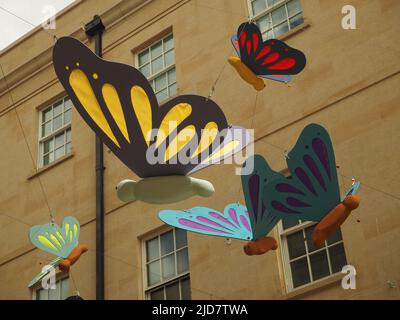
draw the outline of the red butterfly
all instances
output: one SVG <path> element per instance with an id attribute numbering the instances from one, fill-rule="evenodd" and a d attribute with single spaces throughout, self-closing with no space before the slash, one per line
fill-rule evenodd
<path id="1" fill-rule="evenodd" d="M 306 64 L 306 56 L 300 51 L 290 47 L 280 40 L 274 39 L 263 41 L 261 33 L 258 27 L 255 23 L 242 23 L 238 29 L 237 35 L 232 36 L 232 43 L 236 50 L 239 57 L 230 57 L 228 60 L 231 65 L 233 65 L 241 77 L 247 82 L 253 85 L 256 90 L 262 90 L 265 86 L 264 81 L 260 77 L 271 79 L 277 81 L 288 82 L 292 79 L 291 75 L 297 74 L 303 70 Z"/>

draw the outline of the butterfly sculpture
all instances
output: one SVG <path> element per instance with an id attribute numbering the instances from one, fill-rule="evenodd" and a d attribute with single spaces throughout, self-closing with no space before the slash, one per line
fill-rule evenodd
<path id="1" fill-rule="evenodd" d="M 255 23 L 243 23 L 238 29 L 237 35 L 232 36 L 232 43 L 239 57 L 231 57 L 227 60 L 236 70 L 243 80 L 249 83 L 258 91 L 262 90 L 266 86 L 262 78 L 288 83 L 292 79 L 291 75 L 300 73 L 304 68 L 306 64 L 306 56 L 300 51 L 290 47 L 282 41 L 275 39 L 271 39 L 263 41 L 262 35 L 258 27 Z"/>
<path id="2" fill-rule="evenodd" d="M 70 37 L 62 37 L 56 43 L 53 50 L 54 68 L 59 79 L 78 111 L 84 120 L 118 158 L 137 175 L 143 179 L 138 182 L 127 180 L 122 181 L 117 187 L 118 196 L 124 201 L 142 200 L 151 203 L 170 203 L 182 200 L 194 195 L 209 196 L 214 192 L 212 184 L 207 181 L 193 178 L 189 175 L 236 153 L 249 143 L 249 135 L 246 129 L 229 125 L 222 111 L 216 103 L 210 99 L 195 95 L 184 95 L 173 98 L 160 106 L 150 84 L 140 71 L 129 65 L 103 60 L 97 56 L 87 47 L 79 41 Z"/>
<path id="3" fill-rule="evenodd" d="M 79 259 L 82 254 L 88 250 L 88 246 L 79 244 L 78 242 L 80 230 L 80 224 L 76 218 L 69 216 L 64 218 L 61 229 L 58 225 L 51 223 L 33 226 L 30 230 L 30 240 L 36 247 L 46 252 L 57 256 L 57 258 L 53 260 L 33 279 L 29 285 L 31 287 L 43 279 L 46 275 L 50 273 L 52 269 L 58 267 L 60 270 L 68 272 L 71 266 Z"/>
<path id="4" fill-rule="evenodd" d="M 281 176 L 267 184 L 264 190 L 265 194 L 267 211 L 278 217 L 298 220 L 318 222 L 313 234 L 313 242 L 316 247 L 321 247 L 327 238 L 336 231 L 354 209 L 358 208 L 360 199 L 355 195 L 361 183 L 356 181 L 341 200 L 334 151 L 330 137 L 325 128 L 316 124 L 310 124 L 304 128 L 294 147 L 287 155 L 287 163 L 290 173 L 289 177 Z"/>
<path id="5" fill-rule="evenodd" d="M 302 132 L 295 146 L 288 154 L 287 163 L 291 174 L 288 178 L 278 172 L 273 171 L 261 155 L 256 155 L 247 159 L 244 165 L 244 170 L 249 164 L 254 163 L 254 168 L 250 174 L 242 174 L 242 187 L 245 195 L 246 207 L 236 204 L 231 204 L 226 207 L 223 213 L 204 207 L 197 207 L 184 211 L 164 210 L 160 212 L 159 216 L 161 220 L 172 226 L 200 233 L 252 241 L 246 244 L 245 249 L 246 254 L 261 254 L 276 247 L 276 241 L 272 238 L 264 236 L 282 219 L 319 221 L 314 230 L 313 239 L 315 246 L 319 247 L 323 245 L 326 239 L 336 231 L 349 215 L 359 204 L 359 199 L 355 194 L 360 186 L 360 182 L 355 182 L 345 196 L 341 200 L 339 189 L 334 152 L 328 132 L 322 126 L 315 124 L 309 124 Z"/>
<path id="6" fill-rule="evenodd" d="M 207 207 L 196 207 L 189 210 L 178 211 L 174 210 L 164 210 L 159 213 L 160 219 L 166 223 L 172 226 L 203 234 L 239 239 L 248 241 L 244 246 L 244 250 L 247 255 L 260 255 L 272 249 L 277 249 L 277 242 L 273 237 L 265 237 L 279 221 L 280 218 L 271 214 L 266 210 L 264 192 L 265 186 L 271 181 L 280 177 L 280 174 L 273 171 L 268 165 L 262 156 L 257 155 L 247 158 L 242 170 L 242 187 L 244 194 L 246 206 L 233 203 L 226 206 L 223 213 Z M 250 174 L 244 174 L 244 168 L 249 168 L 248 166 L 254 167 Z"/>

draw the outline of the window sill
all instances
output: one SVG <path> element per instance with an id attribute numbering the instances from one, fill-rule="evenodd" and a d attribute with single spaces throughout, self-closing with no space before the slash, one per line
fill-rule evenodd
<path id="1" fill-rule="evenodd" d="M 306 28 L 310 27 L 310 21 L 309 23 L 308 19 L 304 18 L 304 22 L 293 29 L 277 37 L 279 38 L 276 39 L 281 40 L 286 40 L 291 37 L 303 30 L 308 29 Z"/>
<path id="2" fill-rule="evenodd" d="M 53 168 L 66 161 L 74 156 L 74 152 L 73 151 L 67 155 L 65 155 L 62 157 L 53 162 L 46 166 L 39 169 L 35 172 L 28 176 L 27 180 L 30 180 Z"/>
<path id="3" fill-rule="evenodd" d="M 291 291 L 284 295 L 283 299 L 287 300 L 301 298 L 309 294 L 314 293 L 322 289 L 333 285 L 336 284 L 341 281 L 344 275 L 343 274 L 339 272 L 330 276 L 302 286 Z"/>

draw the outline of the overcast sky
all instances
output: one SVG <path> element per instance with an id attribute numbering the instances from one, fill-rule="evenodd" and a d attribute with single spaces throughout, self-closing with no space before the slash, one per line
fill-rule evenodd
<path id="1" fill-rule="evenodd" d="M 43 13 L 43 10 L 46 10 L 46 6 L 53 6 L 56 12 L 60 11 L 75 0 L 0 0 L 0 28 L 1 32 L 0 41 L 0 51 L 35 27 L 13 16 L 1 9 L 3 8 L 28 21 L 36 26 L 40 24 L 45 19 L 46 13 Z"/>

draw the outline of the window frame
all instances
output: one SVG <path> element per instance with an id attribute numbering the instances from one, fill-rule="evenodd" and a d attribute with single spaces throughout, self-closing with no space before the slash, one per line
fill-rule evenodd
<path id="1" fill-rule="evenodd" d="M 149 60 L 148 64 L 150 64 L 150 70 L 152 61 L 151 55 L 151 47 L 160 42 L 164 45 L 164 40 L 169 37 L 172 37 L 174 45 L 173 48 L 166 51 L 164 51 L 164 46 L 162 49 L 162 53 L 154 59 L 165 56 L 165 54 L 173 50 L 174 52 L 174 63 L 166 67 L 154 74 L 152 74 L 148 77 L 145 76 L 147 80 L 153 89 L 155 95 L 157 94 L 153 85 L 153 81 L 158 77 L 166 73 L 167 80 L 166 78 L 166 87 L 162 90 L 158 92 L 161 92 L 166 89 L 168 93 L 168 95 L 164 94 L 164 98 L 159 101 L 160 104 L 164 103 L 170 99 L 178 95 L 176 64 L 175 54 L 176 52 L 174 35 L 172 31 L 166 32 L 168 33 L 163 34 L 149 43 L 145 44 L 147 45 L 134 53 L 134 60 L 135 68 L 140 72 L 139 56 L 143 53 L 147 51 L 149 52 Z M 175 80 L 173 83 L 169 83 L 168 72 L 175 68 Z M 175 83 L 176 91 L 174 95 L 169 95 L 169 88 L 170 86 L 174 85 Z"/>
<path id="2" fill-rule="evenodd" d="M 293 0 L 281 0 L 270 7 L 262 11 L 255 15 L 254 14 L 252 4 L 252 0 L 247 0 L 248 10 L 249 16 L 251 21 L 258 22 L 256 21 L 265 16 L 269 15 L 270 23 L 270 27 L 268 27 L 267 31 L 271 29 L 273 32 L 273 38 L 278 38 L 286 34 L 305 23 L 304 13 L 302 3 L 302 1 L 300 0 L 301 11 L 290 16 L 286 4 Z M 274 26 L 272 20 L 272 12 L 278 9 L 283 6 L 285 6 L 286 17 L 285 20 L 288 26 L 288 31 L 281 34 L 277 36 L 275 35 Z M 290 19 L 299 14 L 301 13 L 303 18 L 303 22 L 295 27 L 296 28 L 291 28 L 290 23 Z M 283 22 L 279 23 L 282 24 Z"/>
<path id="3" fill-rule="evenodd" d="M 71 291 L 70 284 L 70 278 L 68 273 L 65 273 L 64 272 L 56 274 L 56 285 L 66 279 L 68 279 L 68 294 L 69 296 Z M 39 281 L 36 285 L 32 287 L 32 300 L 41 300 L 36 298 L 39 290 L 44 290 L 42 286 L 41 285 L 41 281 Z M 60 296 L 58 300 L 61 300 L 61 287 L 60 290 Z M 58 301 L 57 300 L 53 300 L 56 301 Z M 42 300 L 45 301 L 47 300 Z"/>
<path id="4" fill-rule="evenodd" d="M 187 247 L 188 253 L 188 270 L 182 273 L 176 275 L 168 279 L 162 280 L 162 275 L 160 273 L 161 281 L 153 285 L 149 286 L 148 285 L 147 257 L 146 246 L 147 241 L 157 238 L 160 239 L 161 235 L 173 231 L 174 238 L 174 244 L 176 240 L 175 233 L 175 228 L 164 228 L 146 236 L 141 239 L 142 261 L 142 271 L 143 296 L 145 300 L 150 300 L 150 294 L 153 289 L 158 288 L 164 288 L 168 285 L 174 283 L 174 282 L 183 280 L 187 278 L 190 280 L 189 250 L 188 241 L 185 247 L 173 251 L 174 256 L 175 260 L 175 268 L 177 268 L 177 256 L 176 252 L 181 250 Z M 163 257 L 161 254 L 161 247 L 159 244 L 159 258 L 149 261 L 149 263 L 160 259 L 160 267 L 161 265 L 161 258 Z M 180 288 L 180 297 L 182 294 Z"/>
<path id="5" fill-rule="evenodd" d="M 53 103 L 47 104 L 38 110 L 38 117 L 39 115 L 38 124 L 38 149 L 37 169 L 42 169 L 54 163 L 60 159 L 72 153 L 72 111 L 73 107 L 72 100 L 67 96 L 63 96 L 55 100 Z M 43 121 L 43 116 L 44 112 L 50 108 L 54 109 L 53 108 L 58 102 L 62 101 L 63 108 L 62 115 L 63 123 L 61 127 L 56 130 L 51 132 L 49 135 L 42 137 L 42 126 L 47 121 Z M 55 159 L 55 136 L 65 131 L 64 147 L 65 149 L 68 142 L 71 146 L 70 152 L 65 151 L 64 155 L 57 159 Z M 53 150 L 54 156 L 52 161 L 44 165 L 44 143 L 50 140 L 51 137 L 54 142 Z M 70 116 L 70 120 L 68 124 L 64 124 L 64 116 L 65 112 L 64 108 L 66 99 L 71 101 Z M 71 133 L 71 141 L 69 142 L 66 141 L 66 133 L 69 129 Z M 51 122 L 54 120 L 54 114 L 52 114 Z"/>
<path id="6" fill-rule="evenodd" d="M 308 250 L 308 246 L 306 244 L 305 247 L 306 252 L 305 254 L 290 260 L 289 253 L 289 249 L 287 241 L 287 236 L 297 232 L 305 230 L 309 227 L 314 226 L 318 224 L 318 222 L 308 221 L 302 222 L 296 225 L 284 230 L 282 221 L 281 219 L 277 225 L 279 237 L 280 245 L 280 251 L 282 259 L 282 264 L 285 284 L 286 292 L 289 293 L 295 290 L 309 286 L 314 284 L 319 281 L 333 277 L 341 273 L 340 271 L 336 272 L 332 272 L 332 266 L 329 253 L 328 248 L 341 244 L 345 245 L 344 244 L 343 233 L 342 235 L 342 239 L 332 244 L 329 244 L 325 241 L 324 247 L 314 250 L 311 254 Z M 327 252 L 327 258 L 330 274 L 324 277 L 314 280 L 312 275 L 312 271 L 310 259 L 310 255 L 324 250 Z M 293 287 L 293 280 L 291 267 L 290 263 L 298 259 L 302 259 L 306 257 L 308 265 L 308 270 L 310 278 L 310 282 L 309 282 L 297 287 Z"/>

